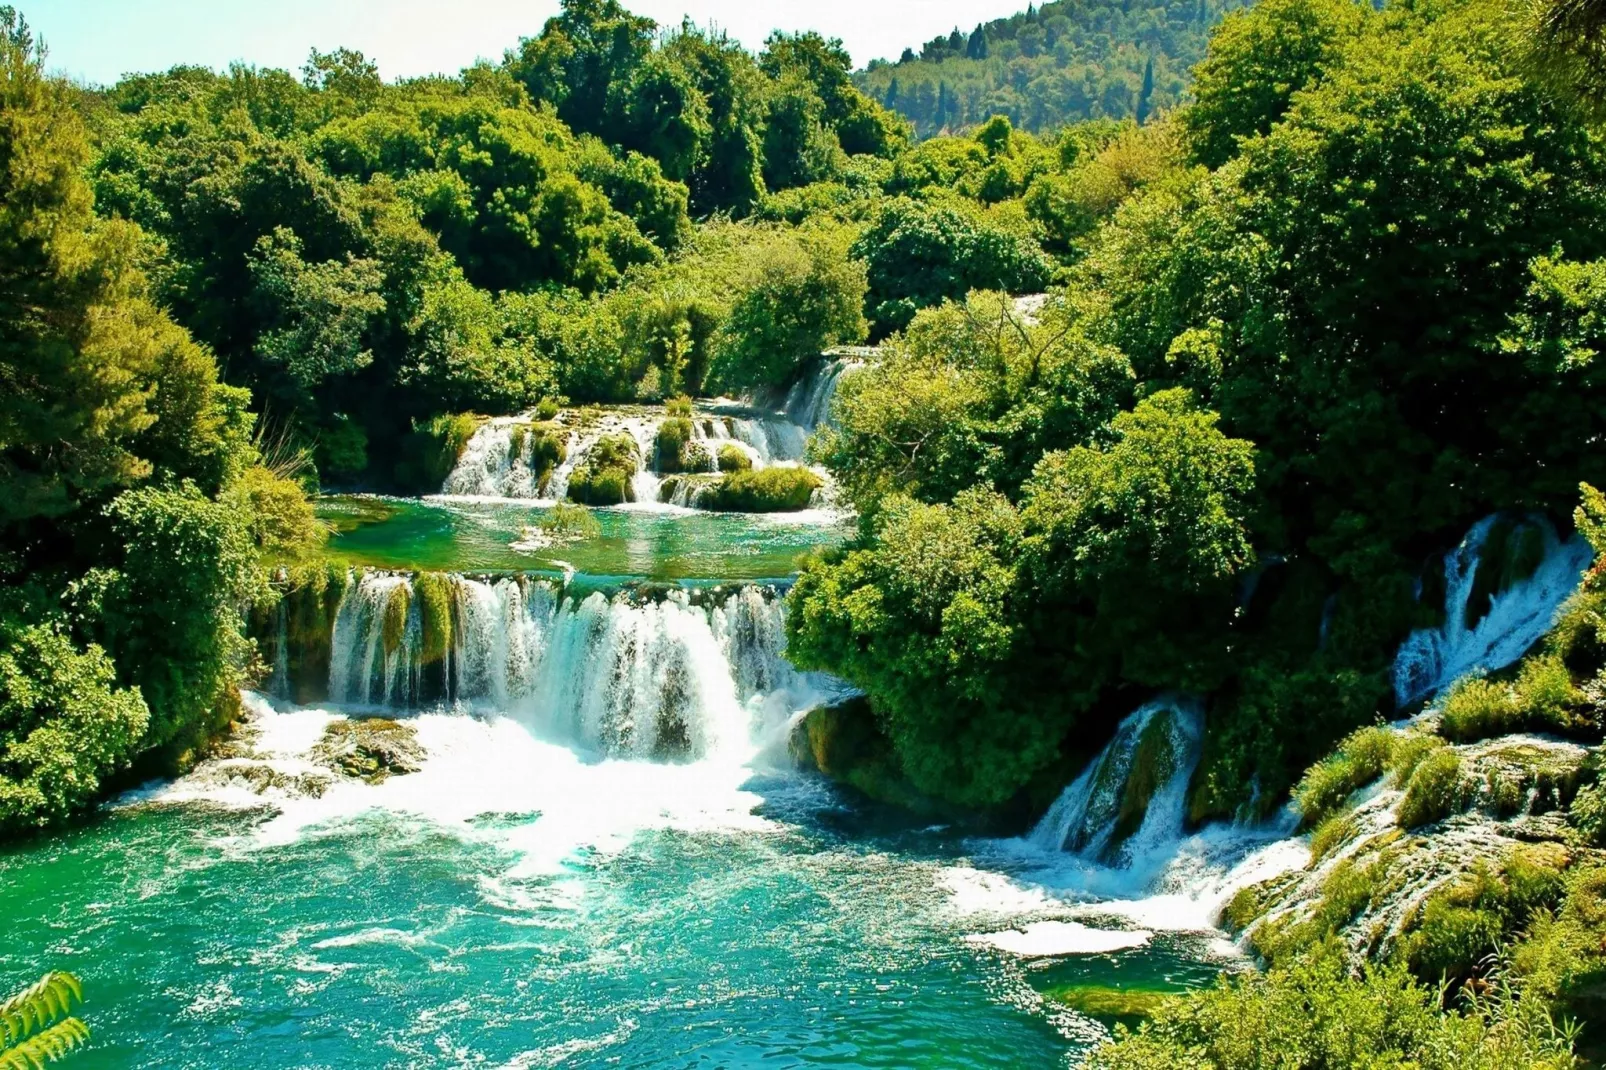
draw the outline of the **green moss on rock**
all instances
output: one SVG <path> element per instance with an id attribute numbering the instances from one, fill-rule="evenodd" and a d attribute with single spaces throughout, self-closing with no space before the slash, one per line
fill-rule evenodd
<path id="1" fill-rule="evenodd" d="M 640 467 L 639 449 L 634 439 L 628 433 L 603 436 L 593 447 L 583 463 L 572 473 L 568 487 L 568 499 L 581 504 L 602 506 L 623 504 L 634 500 L 633 480 Z"/>
<path id="2" fill-rule="evenodd" d="M 453 646 L 453 582 L 450 576 L 439 573 L 421 573 L 414 579 L 413 594 L 418 603 L 420 623 L 420 664 L 427 666 L 442 663 Z"/>
<path id="3" fill-rule="evenodd" d="M 702 494 L 698 501 L 700 507 L 715 511 L 763 513 L 800 511 L 808 507 L 814 493 L 824 482 L 810 470 L 799 467 L 773 467 L 728 474 Z"/>

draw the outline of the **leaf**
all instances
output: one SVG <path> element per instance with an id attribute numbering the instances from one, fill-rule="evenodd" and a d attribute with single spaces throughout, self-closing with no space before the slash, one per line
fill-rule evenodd
<path id="1" fill-rule="evenodd" d="M 76 976 L 62 971 L 54 971 L 45 975 L 38 981 L 0 1002 L 0 1027 L 4 1028 L 0 1041 L 8 1049 L 23 1050 L 22 1042 L 34 1034 L 47 1035 L 53 1031 L 46 1028 L 70 1014 L 73 1004 L 82 1001 L 82 984 Z M 8 1065 L 0 1062 L 0 1069 Z"/>
<path id="2" fill-rule="evenodd" d="M 88 1041 L 90 1034 L 87 1025 L 77 1018 L 68 1017 L 21 1043 L 0 1052 L 0 1070 L 43 1070 L 50 1063 L 56 1062 Z M 72 991 L 71 987 L 63 985 L 64 990 Z"/>

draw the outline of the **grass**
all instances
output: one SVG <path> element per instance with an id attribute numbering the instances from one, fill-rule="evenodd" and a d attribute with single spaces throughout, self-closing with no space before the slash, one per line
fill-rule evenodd
<path id="1" fill-rule="evenodd" d="M 720 448 L 717 460 L 719 471 L 727 474 L 752 470 L 753 465 L 752 460 L 745 450 L 733 444 L 726 444 Z"/>
<path id="2" fill-rule="evenodd" d="M 1457 811 L 1463 800 L 1461 759 L 1450 749 L 1444 748 L 1432 752 L 1422 760 L 1410 777 L 1397 811 L 1397 822 L 1402 828 L 1413 829 L 1442 820 Z"/>
<path id="3" fill-rule="evenodd" d="M 1302 827 L 1309 828 L 1319 825 L 1344 807 L 1355 792 L 1381 778 L 1388 767 L 1396 742 L 1396 733 L 1383 726 L 1371 726 L 1355 732 L 1341 742 L 1335 753 L 1308 769 L 1293 792 L 1294 800 L 1302 816 Z"/>
<path id="4" fill-rule="evenodd" d="M 613 434 L 599 439 L 583 463 L 572 474 L 568 488 L 568 496 L 571 501 L 585 505 L 618 505 L 632 500 L 634 477 L 639 468 L 638 446 L 629 434 Z"/>

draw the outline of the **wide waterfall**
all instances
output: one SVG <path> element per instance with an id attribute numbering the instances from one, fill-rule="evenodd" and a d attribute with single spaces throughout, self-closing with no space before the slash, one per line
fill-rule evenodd
<path id="1" fill-rule="evenodd" d="M 1475 671 L 1494 671 L 1514 663 L 1550 629 L 1559 606 L 1576 590 L 1593 557 L 1588 543 L 1578 535 L 1563 543 L 1553 526 L 1542 517 L 1525 518 L 1518 524 L 1497 515 L 1480 521 L 1444 560 L 1444 622 L 1438 628 L 1418 630 L 1403 643 L 1392 668 L 1396 701 L 1402 706 L 1433 696 L 1463 676 Z M 1485 569 L 1520 573 L 1499 584 L 1479 575 Z M 1500 534 L 1499 554 L 1489 554 L 1492 535 Z M 1525 539 L 1532 544 L 1524 564 L 1520 545 Z"/>
<path id="2" fill-rule="evenodd" d="M 672 590 L 652 599 L 624 593 L 566 597 L 550 582 L 530 577 L 411 576 L 370 571 L 357 577 L 339 602 L 329 639 L 328 698 L 339 706 L 408 710 L 443 707 L 511 716 L 539 737 L 600 756 L 662 760 L 745 752 L 761 735 L 779 733 L 790 715 L 826 700 L 842 690 L 831 678 L 796 672 L 784 658 L 784 602 L 776 588 L 756 585 L 703 591 Z"/>
<path id="3" fill-rule="evenodd" d="M 440 489 L 444 495 L 558 501 L 565 499 L 571 476 L 606 435 L 628 434 L 636 443 L 640 466 L 631 484 L 636 503 L 659 503 L 664 470 L 656 453 L 657 432 L 669 415 L 662 407 L 635 407 L 584 418 L 576 411 L 564 411 L 543 425 L 533 413 L 489 420 L 474 433 Z M 702 444 L 711 469 L 720 448 L 732 444 L 746 453 L 754 468 L 803 463 L 810 433 L 829 422 L 832 402 L 842 378 L 862 362 L 860 357 L 838 357 L 817 362 L 781 397 L 700 403 L 691 415 L 692 440 Z M 695 495 L 683 481 L 667 503 L 695 506 Z M 561 445 L 560 457 L 551 458 L 546 436 Z"/>
<path id="4" fill-rule="evenodd" d="M 1125 865 L 1176 844 L 1184 829 L 1188 783 L 1199 761 L 1204 721 L 1203 706 L 1196 698 L 1170 695 L 1145 703 L 1123 721 L 1112 740 L 1063 793 L 1030 834 L 1031 842 L 1044 849 L 1068 851 L 1096 863 Z"/>

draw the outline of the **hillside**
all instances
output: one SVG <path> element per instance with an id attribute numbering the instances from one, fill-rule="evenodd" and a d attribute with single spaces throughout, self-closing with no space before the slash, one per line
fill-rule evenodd
<path id="1" fill-rule="evenodd" d="M 874 62 L 855 79 L 863 92 L 911 120 L 921 137 L 962 130 L 996 114 L 1008 115 L 1015 125 L 1039 133 L 1080 119 L 1139 117 L 1177 104 L 1187 90 L 1190 69 L 1203 57 L 1210 31 L 1227 12 L 1246 5 L 1242 0 L 1058 0 L 1013 16 L 935 38 L 918 50 L 906 49 L 899 63 Z"/>

